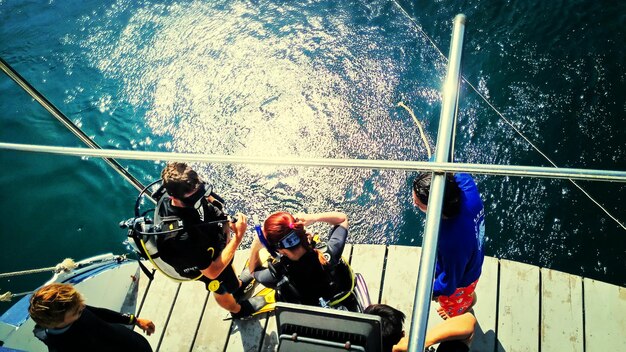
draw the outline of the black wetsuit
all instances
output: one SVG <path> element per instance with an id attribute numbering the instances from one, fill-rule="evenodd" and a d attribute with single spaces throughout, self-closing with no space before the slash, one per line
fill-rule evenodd
<path id="1" fill-rule="evenodd" d="M 284 301 L 309 305 L 320 305 L 319 297 L 326 301 L 330 300 L 334 295 L 340 292 L 339 281 L 345 282 L 347 278 L 333 276 L 332 268 L 338 264 L 341 258 L 348 232 L 346 228 L 336 225 L 330 231 L 330 237 L 327 243 L 328 264 L 324 266 L 320 263 L 317 253 L 313 251 L 306 252 L 298 261 L 291 261 L 286 256 L 281 257 L 280 262 L 275 264 L 276 272 L 269 269 L 261 269 L 253 273 L 256 280 L 266 286 L 275 288 L 285 274 L 288 278 L 293 289 L 279 288 L 280 299 Z"/>
<path id="2" fill-rule="evenodd" d="M 180 275 L 185 277 L 194 278 L 201 274 L 198 272 L 208 267 L 212 262 L 222 251 L 226 243 L 226 236 L 224 233 L 223 224 L 204 224 L 198 212 L 195 208 L 187 207 L 180 207 L 172 206 L 171 201 L 166 200 L 160 210 L 161 216 L 178 216 L 183 222 L 184 230 L 179 233 L 173 235 L 165 236 L 159 239 L 158 246 L 161 258 L 169 264 L 173 266 Z M 206 209 L 204 216 L 208 221 L 217 220 L 218 216 L 212 207 L 202 207 Z M 212 214 L 207 212 L 212 210 Z M 213 247 L 213 251 L 208 249 Z"/>
<path id="3" fill-rule="evenodd" d="M 208 268 L 215 259 L 219 256 L 226 245 L 228 222 L 210 223 L 219 220 L 226 219 L 226 215 L 218 208 L 209 204 L 203 205 L 201 213 L 193 207 L 178 207 L 171 205 L 171 200 L 165 200 L 159 212 L 161 216 L 177 216 L 182 220 L 184 230 L 178 233 L 160 238 L 157 243 L 160 257 L 169 264 L 182 276 L 193 279 L 198 277 L 208 285 L 211 280 L 215 279 L 219 281 L 220 285 L 215 292 L 219 294 L 235 292 L 239 285 L 239 281 L 231 265 L 227 266 L 217 278 L 210 278 L 203 277 L 200 271 Z"/>
<path id="4" fill-rule="evenodd" d="M 129 317 L 108 309 L 86 306 L 79 319 L 72 324 L 67 331 L 60 334 L 49 333 L 46 329 L 36 326 L 33 333 L 47 345 L 50 352 L 61 352 L 88 351 L 92 352 L 107 351 L 131 351 L 135 352 L 152 351 L 150 344 L 143 336 L 124 325 L 129 323 Z"/>

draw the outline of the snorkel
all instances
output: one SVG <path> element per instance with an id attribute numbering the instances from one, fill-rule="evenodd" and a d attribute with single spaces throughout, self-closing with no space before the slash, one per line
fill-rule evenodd
<path id="1" fill-rule="evenodd" d="M 272 257 L 276 258 L 278 254 L 276 253 L 278 249 L 293 249 L 301 244 L 301 240 L 297 232 L 294 227 L 293 223 L 289 226 L 291 230 L 281 238 L 277 242 L 275 245 L 270 244 L 268 240 L 262 231 L 260 223 L 258 216 L 254 215 L 253 216 L 254 227 L 260 242 L 268 251 Z"/>
<path id="2" fill-rule="evenodd" d="M 265 237 L 262 232 L 261 226 L 258 215 L 253 215 L 252 217 L 254 225 L 254 228 L 260 242 L 266 249 L 272 257 L 276 258 L 278 255 L 276 252 L 269 243 Z"/>

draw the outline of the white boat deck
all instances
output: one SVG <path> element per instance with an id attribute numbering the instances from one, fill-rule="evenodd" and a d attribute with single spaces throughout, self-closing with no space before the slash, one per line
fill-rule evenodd
<path id="1" fill-rule="evenodd" d="M 626 288 L 530 265 L 487 257 L 477 289 L 478 300 L 474 309 L 478 324 L 471 351 L 588 351 L 626 351 Z M 175 283 L 156 272 L 154 281 L 150 282 L 144 278 L 140 279 L 138 314 L 155 322 L 158 331 L 148 338 L 155 351 L 274 351 L 277 343 L 276 323 L 272 313 L 244 321 L 222 320 L 229 315 L 220 308 L 200 283 Z M 372 245 L 347 245 L 343 256 L 350 259 L 353 270 L 362 274 L 367 282 L 372 302 L 386 303 L 406 313 L 405 331 L 409 331 L 420 253 L 420 247 Z M 247 249 L 237 252 L 235 263 L 236 270 L 240 271 L 248 255 Z M 431 306 L 430 327 L 441 321 Z"/>

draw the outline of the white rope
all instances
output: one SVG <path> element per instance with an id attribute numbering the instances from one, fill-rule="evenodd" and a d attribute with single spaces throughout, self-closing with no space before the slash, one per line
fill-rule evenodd
<path id="1" fill-rule="evenodd" d="M 99 262 L 116 261 L 120 262 L 126 259 L 126 254 L 115 256 L 103 255 L 91 258 L 89 258 L 94 260 L 76 262 L 70 258 L 66 258 L 60 263 L 53 267 L 44 268 L 20 271 L 8 273 L 0 274 L 0 278 L 10 277 L 44 272 L 53 271 L 57 274 L 64 273 L 68 273 L 77 268 L 82 267 Z M 14 294 L 8 291 L 0 295 L 0 302 L 10 302 L 13 298 L 23 296 L 31 293 L 34 291 L 30 291 Z"/>
<path id="2" fill-rule="evenodd" d="M 0 278 L 19 276 L 52 271 L 57 274 L 64 272 L 64 273 L 68 273 L 78 267 L 78 264 L 74 260 L 70 258 L 66 258 L 60 263 L 53 267 L 42 268 L 36 269 L 27 270 L 5 273 L 0 274 Z M 0 302 L 10 302 L 13 298 L 23 296 L 32 293 L 31 291 L 14 294 L 8 291 L 0 295 Z"/>
<path id="3" fill-rule="evenodd" d="M 66 272 L 70 272 L 78 266 L 71 258 L 66 258 L 60 263 L 53 267 L 42 268 L 5 273 L 0 274 L 0 278 L 12 277 L 17 276 L 33 274 L 52 271 L 56 273 Z"/>
<path id="4" fill-rule="evenodd" d="M 8 291 L 3 294 L 0 295 L 0 302 L 9 302 L 14 298 L 23 296 L 33 293 L 33 291 L 29 291 L 15 294 L 13 294 L 9 291 Z"/>
<path id="5" fill-rule="evenodd" d="M 492 108 L 494 112 L 522 138 L 537 152 L 542 156 L 555 168 L 560 168 L 528 138 L 505 117 L 495 106 L 462 75 L 461 74 L 461 79 L 470 86 L 487 105 Z M 392 0 L 397 6 L 413 24 L 418 31 L 423 34 L 425 38 L 429 41 L 434 48 L 445 61 L 449 60 L 431 38 L 396 0 Z M 569 179 L 570 182 L 577 188 L 590 200 L 595 204 L 608 216 L 619 225 L 622 229 L 626 230 L 626 225 L 614 216 L 601 204 L 584 189 L 573 180 Z"/>
<path id="6" fill-rule="evenodd" d="M 407 110 L 413 119 L 417 126 L 419 130 L 422 140 L 427 151 L 428 159 L 430 159 L 432 155 L 431 148 L 423 129 L 422 125 L 418 119 L 416 117 L 411 109 L 402 102 L 399 102 L 397 106 L 402 107 Z"/>

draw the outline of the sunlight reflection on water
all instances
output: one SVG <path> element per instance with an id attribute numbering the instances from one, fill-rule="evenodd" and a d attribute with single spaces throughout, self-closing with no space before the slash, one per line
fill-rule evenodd
<path id="1" fill-rule="evenodd" d="M 399 80 L 399 68 L 391 59 L 370 55 L 382 50 L 371 37 L 379 35 L 378 31 L 349 27 L 339 15 L 328 18 L 312 16 L 301 22 L 280 17 L 281 12 L 295 10 L 271 5 L 263 10 L 240 3 L 206 3 L 194 2 L 189 5 L 153 6 L 135 11 L 118 39 L 107 37 L 103 30 L 91 37 L 101 45 L 89 43 L 96 64 L 102 71 L 115 77 L 124 72 L 126 99 L 137 104 L 149 103 L 144 123 L 157 135 L 170 137 L 173 151 L 254 156 L 289 156 L 339 158 L 392 158 L 424 160 L 424 150 L 414 138 L 408 139 L 403 135 L 414 133 L 412 124 L 387 118 L 396 103 L 395 90 Z M 394 237 L 388 234 L 402 220 L 402 211 L 409 203 L 406 173 L 317 168 L 294 168 L 247 165 L 197 165 L 229 202 L 231 209 L 264 215 L 280 209 L 308 212 L 339 209 L 352 215 L 354 241 L 384 243 Z M 417 93 L 434 100 L 440 99 L 430 89 Z"/>

